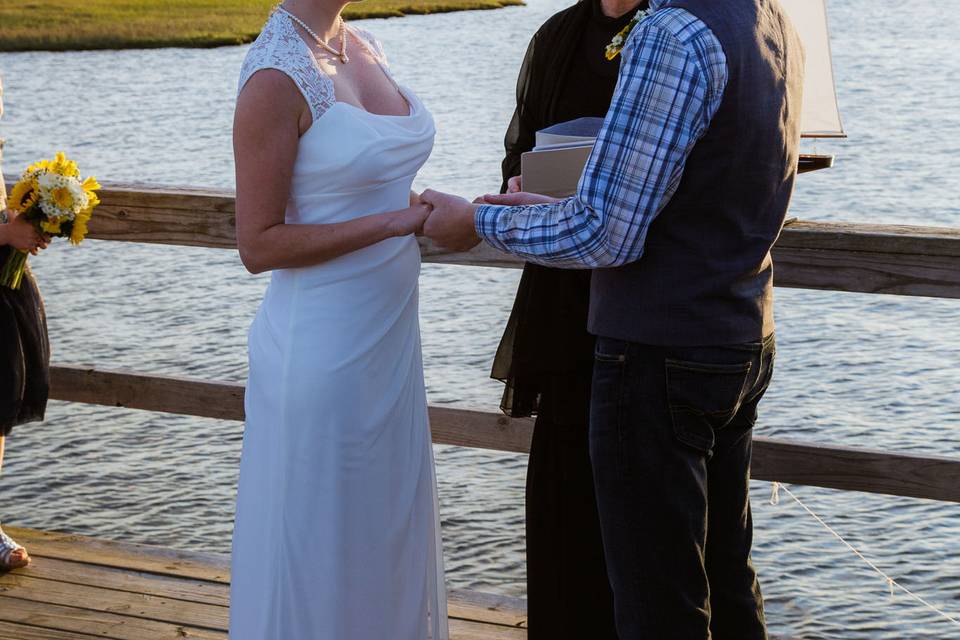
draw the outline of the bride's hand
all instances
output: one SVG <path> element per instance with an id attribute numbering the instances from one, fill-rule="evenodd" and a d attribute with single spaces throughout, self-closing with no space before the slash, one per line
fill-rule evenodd
<path id="1" fill-rule="evenodd" d="M 419 203 L 402 210 L 391 212 L 388 219 L 388 226 L 391 236 L 399 237 L 412 234 L 421 235 L 424 224 L 432 211 L 432 207 L 423 203 Z"/>

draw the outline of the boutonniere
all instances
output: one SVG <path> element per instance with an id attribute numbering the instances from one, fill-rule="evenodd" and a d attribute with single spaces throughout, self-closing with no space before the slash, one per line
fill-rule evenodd
<path id="1" fill-rule="evenodd" d="M 608 61 L 612 61 L 616 56 L 620 54 L 627 39 L 632 30 L 640 21 L 651 13 L 651 9 L 642 9 L 637 11 L 628 24 L 618 33 L 613 38 L 609 44 L 605 47 L 605 56 Z"/>

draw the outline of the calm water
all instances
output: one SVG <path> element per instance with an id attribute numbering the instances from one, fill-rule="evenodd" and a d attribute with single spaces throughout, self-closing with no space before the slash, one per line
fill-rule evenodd
<path id="1" fill-rule="evenodd" d="M 960 182 L 960 65 L 955 54 L 960 15 L 934 0 L 916 0 L 895 6 L 860 0 L 832 0 L 830 11 L 840 101 L 850 141 L 816 144 L 816 151 L 838 154 L 836 169 L 800 178 L 792 214 L 808 219 L 960 226 L 956 195 Z M 228 551 L 241 432 L 237 423 L 54 403 L 47 422 L 15 431 L 2 486 L 2 516 L 10 523 L 193 549 Z M 960 301 L 778 290 L 780 353 L 776 381 L 762 408 L 759 434 L 837 444 L 958 456 L 960 339 Z M 7 89 L 8 115 L 0 131 L 7 139 L 7 172 L 62 147 L 104 181 L 232 187 L 230 129 L 235 81 L 246 47 L 208 50 L 3 54 L 0 63 Z M 80 251 L 59 244 L 34 263 L 46 296 L 56 361 L 239 381 L 245 378 L 244 334 L 267 281 L 244 272 L 234 252 L 91 242 Z M 383 40 L 398 77 L 420 94 L 438 119 L 437 149 L 416 184 L 474 195 L 497 187 L 502 133 L 511 112 L 515 75 L 528 38 L 545 18 L 565 5 L 563 0 L 532 0 L 522 8 L 364 22 Z M 960 638 L 960 631 L 902 595 L 891 599 L 885 584 L 789 499 L 771 507 L 768 484 L 757 482 L 755 488 L 756 559 L 764 585 L 772 632 L 783 638 Z M 453 586 L 524 595 L 522 503 L 525 457 L 437 446 L 449 583 Z M 519 278 L 516 271 L 425 266 L 422 279 L 422 316 L 429 397 L 432 403 L 495 411 L 501 387 L 486 377 Z M 935 502 L 795 487 L 796 493 L 884 569 L 953 615 L 960 615 L 959 507 Z"/>

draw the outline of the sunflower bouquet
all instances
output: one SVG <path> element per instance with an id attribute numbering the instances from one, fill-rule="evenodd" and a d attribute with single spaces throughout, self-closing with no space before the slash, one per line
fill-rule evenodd
<path id="1" fill-rule="evenodd" d="M 95 207 L 101 202 L 95 193 L 101 187 L 93 177 L 81 180 L 77 165 L 60 151 L 52 161 L 44 160 L 29 166 L 11 190 L 8 202 L 8 208 L 32 223 L 39 233 L 52 237 L 67 237 L 72 244 L 78 245 L 87 234 L 87 224 Z M 19 290 L 29 253 L 18 250 L 12 252 L 0 273 L 0 285 Z"/>

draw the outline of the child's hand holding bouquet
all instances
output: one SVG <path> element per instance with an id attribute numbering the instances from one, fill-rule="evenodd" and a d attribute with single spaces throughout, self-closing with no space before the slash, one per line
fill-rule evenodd
<path id="1" fill-rule="evenodd" d="M 47 248 L 50 238 L 42 234 L 28 221 L 19 217 L 16 211 L 7 210 L 0 213 L 0 235 L 0 246 L 7 245 L 21 251 L 26 251 L 35 256 L 40 249 Z"/>
<path id="2" fill-rule="evenodd" d="M 50 237 L 67 237 L 73 245 L 79 244 L 86 235 L 88 222 L 94 209 L 100 202 L 96 194 L 100 186 L 92 176 L 81 181 L 76 163 L 67 159 L 63 153 L 58 153 L 54 161 L 42 161 L 30 166 L 11 190 L 7 207 L 16 214 L 5 230 L 10 244 L 19 249 L 9 257 L 0 274 L 0 285 L 19 290 L 29 253 L 46 247 Z M 27 225 L 33 229 L 34 236 L 25 229 Z"/>

